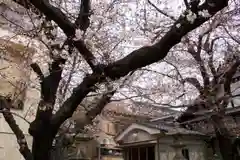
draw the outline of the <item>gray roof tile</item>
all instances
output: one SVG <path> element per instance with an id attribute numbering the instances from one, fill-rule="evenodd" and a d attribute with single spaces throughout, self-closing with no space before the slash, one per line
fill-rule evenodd
<path id="1" fill-rule="evenodd" d="M 206 134 L 196 131 L 189 130 L 178 126 L 179 125 L 171 126 L 164 124 L 160 124 L 156 125 L 151 123 L 142 123 L 142 125 L 146 125 L 144 126 L 155 128 L 160 130 L 166 133 L 166 135 L 182 134 L 187 135 L 204 135 Z"/>

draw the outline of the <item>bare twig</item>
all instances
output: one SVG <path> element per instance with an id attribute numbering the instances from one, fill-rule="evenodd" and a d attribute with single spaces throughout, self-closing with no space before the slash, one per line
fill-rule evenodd
<path id="1" fill-rule="evenodd" d="M 169 15 L 160 9 L 154 4 L 149 0 L 148 1 L 148 3 L 153 7 L 160 13 L 174 21 L 174 22 L 178 20 L 177 19 L 170 15 Z"/>

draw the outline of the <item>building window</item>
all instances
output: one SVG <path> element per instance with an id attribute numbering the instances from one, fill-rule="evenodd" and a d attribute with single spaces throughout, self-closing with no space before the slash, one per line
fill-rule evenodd
<path id="1" fill-rule="evenodd" d="M 186 160 L 189 160 L 189 150 L 187 149 L 182 149 L 182 153 Z"/>

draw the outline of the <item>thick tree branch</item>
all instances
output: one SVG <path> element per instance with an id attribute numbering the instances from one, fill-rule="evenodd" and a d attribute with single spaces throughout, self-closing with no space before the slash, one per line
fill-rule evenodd
<path id="1" fill-rule="evenodd" d="M 17 141 L 20 147 L 19 150 L 20 152 L 26 160 L 33 160 L 32 154 L 29 148 L 28 147 L 26 139 L 23 132 L 22 131 L 17 124 L 13 116 L 10 111 L 10 105 L 11 105 L 4 97 L 0 96 L 0 110 L 1 110 L 5 120 L 8 124 L 12 130 L 15 135 L 17 139 Z"/>
<path id="2" fill-rule="evenodd" d="M 187 20 L 186 16 L 181 16 L 175 23 L 173 27 L 165 34 L 162 39 L 155 44 L 151 46 L 146 46 L 134 51 L 127 56 L 109 65 L 104 67 L 105 75 L 99 74 L 94 73 L 84 78 L 83 82 L 74 90 L 72 95 L 64 103 L 62 107 L 52 118 L 52 126 L 54 126 L 55 132 L 66 119 L 72 116 L 73 113 L 84 97 L 91 91 L 95 84 L 102 81 L 102 76 L 107 76 L 113 79 L 117 79 L 126 75 L 130 72 L 153 63 L 157 62 L 165 57 L 171 48 L 175 45 L 181 41 L 181 38 L 191 31 L 198 27 L 209 19 L 210 17 L 206 18 L 206 17 L 197 16 L 193 23 Z M 46 15 L 48 19 L 55 21 L 68 37 L 75 37 L 75 25 L 69 21 L 65 14 L 59 9 L 51 5 L 48 0 L 31 0 L 30 2 L 37 8 Z M 214 0 L 209 6 L 208 0 L 200 6 L 198 6 L 199 11 L 206 9 L 213 16 L 217 12 L 222 9 L 228 4 L 228 0 Z M 74 44 L 77 49 L 84 55 L 84 52 L 79 44 Z M 177 23 L 182 25 L 180 27 L 176 27 Z M 88 57 L 90 56 L 85 56 L 87 57 L 91 60 L 93 59 Z"/>
<path id="3" fill-rule="evenodd" d="M 94 85 L 103 81 L 106 77 L 110 77 L 112 79 L 117 79 L 126 75 L 130 72 L 159 61 L 165 58 L 170 49 L 181 41 L 181 38 L 191 31 L 198 27 L 211 18 L 209 17 L 203 17 L 197 14 L 197 17 L 193 22 L 188 20 L 186 14 L 178 19 L 170 30 L 155 44 L 150 46 L 146 46 L 134 51 L 127 56 L 107 66 L 104 66 L 104 74 L 95 71 L 93 66 L 95 66 L 93 54 L 90 51 L 83 49 L 84 44 L 80 44 L 73 41 L 75 34 L 76 24 L 73 24 L 60 9 L 50 4 L 49 0 L 28 0 L 33 5 L 47 17 L 47 19 L 52 20 L 57 23 L 73 44 L 80 52 L 92 68 L 94 70 L 93 74 L 86 76 L 78 87 L 73 90 L 73 94 L 64 102 L 62 107 L 52 117 L 52 108 L 55 102 L 55 94 L 60 80 L 57 78 L 61 75 L 59 71 L 52 77 L 48 76 L 42 80 L 42 95 L 38 110 L 41 108 L 46 108 L 51 107 L 50 112 L 47 112 L 43 110 L 38 112 L 36 118 L 43 122 L 50 122 L 37 127 L 38 131 L 41 130 L 38 135 L 34 134 L 33 151 L 33 155 L 36 160 L 41 160 L 45 157 L 49 157 L 52 140 L 62 123 L 71 116 L 86 95 L 94 89 Z M 212 0 L 210 5 L 209 0 L 206 0 L 203 4 L 197 7 L 198 11 L 207 10 L 212 17 L 214 15 L 228 4 L 228 0 Z M 47 113 L 47 117 L 46 121 L 44 117 L 40 117 L 41 113 Z M 97 109 L 94 114 L 100 112 Z M 49 84 L 54 85 L 49 88 Z M 176 26 L 180 23 L 180 27 Z M 58 69 L 60 65 L 56 65 Z M 50 78 L 48 82 L 46 78 Z M 18 0 L 12 0 L 16 2 Z M 41 141 L 42 138 L 45 141 Z M 42 142 L 44 145 L 41 146 Z"/>
<path id="4" fill-rule="evenodd" d="M 200 2 L 200 0 L 190 0 L 190 2 L 188 4 L 189 9 L 194 13 L 197 13 L 198 9 L 198 6 Z M 185 3 L 186 5 L 186 0 Z"/>
<path id="5" fill-rule="evenodd" d="M 148 65 L 156 62 L 164 58 L 172 47 L 181 41 L 181 38 L 194 29 L 198 27 L 209 19 L 211 17 L 205 17 L 197 16 L 197 17 L 192 24 L 187 20 L 186 16 L 180 16 L 180 17 L 175 23 L 175 24 L 170 30 L 160 41 L 155 44 L 151 46 L 146 46 L 134 51 L 127 56 L 113 63 L 105 68 L 105 74 L 111 78 L 116 79 L 126 75 L 130 72 L 137 69 Z M 51 5 L 47 0 L 43 0 L 35 1 L 31 0 L 30 2 L 37 8 L 41 11 L 50 19 L 55 21 L 59 26 L 65 32 L 68 37 L 73 37 L 75 34 L 75 25 L 68 20 L 61 10 Z M 215 15 L 219 11 L 228 5 L 228 0 L 214 0 L 210 4 L 209 1 L 205 1 L 202 5 L 198 6 L 198 11 L 207 10 L 211 16 Z M 181 25 L 178 29 L 175 25 L 180 23 Z M 81 53 L 82 55 L 85 53 Z"/>
<path id="6" fill-rule="evenodd" d="M 94 71 L 96 68 L 94 65 L 94 61 L 95 59 L 93 55 L 87 48 L 82 40 L 80 40 L 74 41 L 73 38 L 75 37 L 76 25 L 85 25 L 87 24 L 78 24 L 80 23 L 78 19 L 76 22 L 76 24 L 72 23 L 62 11 L 58 8 L 54 6 L 49 3 L 49 0 L 36 0 L 38 1 L 32 0 L 28 0 L 31 4 L 43 13 L 48 18 L 46 19 L 52 20 L 56 23 L 57 23 L 60 28 L 61 28 L 68 38 L 68 41 L 67 39 L 69 46 L 74 45 L 87 62 Z M 83 23 L 85 22 L 86 18 L 85 15 L 83 15 L 84 18 L 80 21 Z M 19 3 L 20 5 L 25 4 L 22 1 L 24 0 L 20 0 L 23 3 Z M 19 0 L 12 0 L 17 3 L 19 2 L 17 1 Z M 85 6 L 85 1 L 84 3 Z M 25 7 L 24 5 L 22 6 Z M 86 27 L 88 26 L 83 26 Z"/>
<path id="7" fill-rule="evenodd" d="M 232 136 L 225 125 L 223 119 L 221 115 L 213 115 L 211 118 L 211 120 L 213 124 L 217 140 L 218 140 L 220 152 L 221 152 L 222 158 L 224 160 L 236 160 L 239 158 L 235 158 L 235 155 L 237 155 L 239 156 L 237 152 L 234 152 L 234 146 L 232 144 Z M 226 148 L 227 145 L 227 150 Z"/>
<path id="8" fill-rule="evenodd" d="M 55 57 L 49 69 L 50 74 L 47 76 L 42 78 L 41 81 L 41 99 L 39 103 L 35 120 L 31 123 L 29 130 L 29 133 L 34 136 L 38 134 L 41 130 L 43 126 L 41 126 L 47 124 L 51 123 L 49 121 L 52 115 L 53 107 L 55 103 L 56 95 L 60 80 L 61 80 L 62 68 L 61 66 L 65 63 L 65 59 L 64 59 L 60 57 Z M 41 69 L 35 64 L 35 65 L 32 64 L 31 66 L 35 72 L 39 70 Z"/>
<path id="9" fill-rule="evenodd" d="M 210 81 L 209 76 L 207 72 L 206 68 L 203 61 L 201 57 L 200 58 L 201 47 L 199 47 L 200 44 L 201 46 L 200 42 L 198 42 L 198 48 L 197 46 L 198 50 L 196 51 L 194 51 L 193 46 L 189 47 L 188 52 L 191 53 L 191 54 L 195 60 L 198 64 L 199 65 L 199 69 L 203 79 L 204 85 L 205 88 L 209 86 Z"/>
<path id="10" fill-rule="evenodd" d="M 232 79 L 236 72 L 240 64 L 240 62 L 239 58 L 236 58 L 236 60 L 228 69 L 225 73 L 224 76 L 224 89 L 226 94 L 230 94 L 231 92 L 231 87 Z"/>
<path id="11" fill-rule="evenodd" d="M 33 70 L 38 76 L 40 79 L 41 80 L 45 79 L 44 78 L 44 76 L 38 64 L 34 63 L 30 65 Z"/>
<path id="12" fill-rule="evenodd" d="M 91 121 L 99 114 L 100 114 L 103 109 L 106 105 L 107 104 L 111 101 L 110 100 L 116 91 L 117 90 L 113 90 L 113 91 L 107 93 L 102 96 L 102 97 L 95 107 L 89 111 L 88 111 L 86 115 L 88 116 Z"/>
<path id="13" fill-rule="evenodd" d="M 146 46 L 134 51 L 127 56 L 105 67 L 104 69 L 106 76 L 107 76 L 113 79 L 117 79 L 128 74 L 130 72 L 137 69 L 158 61 L 164 58 L 167 54 L 170 49 L 176 44 L 180 42 L 182 37 L 192 30 L 199 26 L 210 18 L 198 17 L 193 23 L 189 23 L 185 17 L 180 17 L 176 24 L 181 22 L 182 26 L 178 28 L 173 26 L 170 30 L 160 41 L 155 44 L 151 46 Z M 89 93 L 96 83 L 100 82 L 99 74 L 92 74 L 92 75 L 85 77 L 83 81 L 75 90 L 70 98 L 66 100 L 61 109 L 53 116 L 52 121 L 53 125 L 55 129 L 59 128 L 62 123 L 73 114 L 73 113 L 84 97 Z M 223 0 L 220 4 L 219 1 L 216 1 L 214 7 L 208 5 L 208 3 L 205 3 L 199 7 L 200 10 L 207 9 L 210 14 L 214 15 L 218 11 L 227 6 L 227 1 Z"/>
<path id="14" fill-rule="evenodd" d="M 72 23 L 62 11 L 58 8 L 50 4 L 49 0 L 29 0 L 29 2 L 33 5 L 45 15 L 49 20 L 52 20 L 58 24 L 59 26 L 64 32 L 68 37 L 73 37 L 75 34 L 75 24 Z"/>
<path id="15" fill-rule="evenodd" d="M 103 76 L 95 73 L 92 74 L 87 76 L 86 76 L 83 80 L 81 84 L 74 89 L 72 95 L 65 101 L 61 107 L 52 118 L 52 122 L 51 122 L 53 127 L 52 127 L 56 133 L 58 129 L 65 120 L 71 117 L 73 113 L 81 102 L 86 96 L 90 91 L 94 90 L 94 85 L 103 80 Z"/>
<path id="16" fill-rule="evenodd" d="M 209 28 L 209 29 L 198 37 L 197 49 L 195 52 L 194 46 L 189 46 L 188 51 L 192 56 L 198 64 L 199 66 L 200 71 L 203 79 L 204 84 L 204 88 L 210 87 L 209 86 L 210 82 L 210 78 L 208 72 L 207 74 L 207 70 L 201 57 L 202 46 L 203 47 L 205 46 L 202 43 L 202 41 L 203 37 L 211 31 L 212 31 L 212 28 Z"/>
<path id="17" fill-rule="evenodd" d="M 92 124 L 92 120 L 98 115 L 101 113 L 104 108 L 110 101 L 110 100 L 116 91 L 117 90 L 113 90 L 113 91 L 108 92 L 104 94 L 101 98 L 96 104 L 93 108 L 88 111 L 87 112 L 84 117 L 86 118 L 83 122 L 79 122 L 77 128 L 81 130 L 83 130 L 86 125 L 91 124 Z"/>
<path id="18" fill-rule="evenodd" d="M 199 92 L 201 95 L 203 92 L 203 88 L 199 82 L 196 78 L 185 78 L 183 81 L 183 83 L 187 82 L 193 85 Z"/>
<path id="19" fill-rule="evenodd" d="M 57 130 L 62 123 L 70 117 L 71 117 L 73 113 L 81 102 L 83 98 L 85 98 L 88 93 L 93 90 L 94 90 L 94 85 L 99 82 L 104 81 L 105 79 L 104 75 L 98 74 L 99 73 L 94 73 L 94 74 L 86 76 L 83 80 L 83 81 L 78 87 L 73 90 L 73 93 L 70 98 L 69 97 L 57 112 L 52 118 L 52 129 Z M 95 106 L 86 113 L 86 121 L 82 122 L 79 128 L 84 129 L 82 128 L 88 124 L 91 124 L 93 119 L 102 111 L 106 104 L 110 102 L 110 100 L 114 94 L 115 94 L 117 89 L 113 89 L 113 86 L 109 83 L 107 87 L 107 92 L 103 94 L 102 98 L 97 102 Z M 123 85 L 127 82 L 128 78 L 135 72 L 131 72 L 128 77 L 126 77 L 123 81 L 118 87 L 119 88 L 123 87 Z"/>
<path id="20" fill-rule="evenodd" d="M 111 64 L 105 68 L 105 71 L 106 75 L 113 79 L 116 79 L 126 75 L 131 71 L 145 66 L 156 62 L 163 59 L 167 54 L 170 49 L 175 45 L 180 42 L 182 37 L 208 20 L 210 18 L 206 18 L 199 16 L 197 18 L 192 24 L 188 22 L 188 21 L 185 16 L 181 16 L 175 23 L 175 24 L 161 39 L 155 44 L 151 46 L 146 46 L 134 51 L 127 56 Z M 212 15 L 213 15 L 220 10 L 226 6 L 227 6 L 228 2 L 227 0 L 223 0 L 219 1 L 215 0 L 213 5 L 209 6 L 207 2 L 203 3 L 202 5 L 198 7 L 200 11 L 201 10 L 206 9 Z M 178 29 L 175 25 L 180 23 L 181 25 Z"/>
<path id="21" fill-rule="evenodd" d="M 33 156 L 34 160 L 41 160 L 47 158 L 49 159 L 51 154 L 52 141 L 56 134 L 51 127 L 51 122 L 50 122 L 52 115 L 53 108 L 55 103 L 57 90 L 59 86 L 59 83 L 61 79 L 62 69 L 62 65 L 64 65 L 66 60 L 60 57 L 56 56 L 57 57 L 53 57 L 53 61 L 49 67 L 49 70 L 50 74 L 42 79 L 40 85 L 41 83 L 41 99 L 38 106 L 37 111 L 37 113 L 35 119 L 30 125 L 29 129 L 29 133 L 33 136 L 32 151 Z"/>
<path id="22" fill-rule="evenodd" d="M 76 26 L 80 28 L 83 31 L 87 31 L 85 30 L 89 27 L 90 23 L 90 18 L 89 20 L 90 15 L 90 11 L 91 7 L 90 0 L 81 0 L 80 10 L 77 18 L 75 22 Z"/>
<path id="23" fill-rule="evenodd" d="M 96 60 L 94 56 L 90 50 L 88 49 L 86 45 L 85 45 L 83 40 L 70 40 L 77 49 L 81 54 L 86 61 L 89 65 L 93 71 L 97 71 L 98 68 L 97 67 Z"/>
<path id="24" fill-rule="evenodd" d="M 188 1 L 189 0 L 184 0 L 184 3 L 187 9 L 191 8 L 190 7 Z"/>
<path id="25" fill-rule="evenodd" d="M 81 40 L 74 41 L 73 39 L 75 36 L 76 28 L 78 25 L 84 28 L 86 30 L 89 24 L 81 24 L 79 23 L 84 23 L 89 20 L 89 13 L 90 7 L 89 0 L 86 0 L 82 1 L 81 6 L 81 10 L 79 14 L 80 18 L 79 16 L 74 25 L 67 17 L 59 8 L 55 7 L 49 3 L 49 0 L 40 0 L 36 1 L 32 0 L 29 0 L 35 7 L 43 13 L 44 13 L 46 17 L 50 20 L 52 20 L 56 23 L 58 24 L 58 25 L 68 37 L 68 41 L 67 39 L 69 46 L 74 45 L 87 62 L 92 69 L 95 70 L 96 68 L 95 63 L 94 65 L 95 58 L 93 55 L 87 48 L 83 41 Z M 84 5 L 83 10 L 82 9 L 82 5 Z M 16 3 L 16 0 L 12 0 L 15 1 Z M 87 14 L 84 13 L 87 12 Z"/>
<path id="26" fill-rule="evenodd" d="M 203 47 L 204 49 L 210 57 L 209 56 L 208 65 L 213 76 L 213 80 L 212 82 L 216 84 L 217 82 L 218 73 L 217 72 L 214 66 L 213 61 L 213 47 L 215 43 L 219 38 L 220 40 L 220 37 L 215 38 L 209 42 L 209 40 L 210 34 L 207 38 L 206 42 L 205 42 Z"/>

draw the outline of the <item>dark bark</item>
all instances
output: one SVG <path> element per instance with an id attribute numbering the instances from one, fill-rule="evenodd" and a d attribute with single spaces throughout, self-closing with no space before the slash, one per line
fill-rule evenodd
<path id="1" fill-rule="evenodd" d="M 93 71 L 96 71 L 95 61 L 96 61 L 94 56 L 91 52 L 86 46 L 87 45 L 85 45 L 83 40 L 76 40 L 78 41 L 71 40 L 73 44 L 82 55 L 83 57 L 87 62 Z"/>
<path id="2" fill-rule="evenodd" d="M 50 125 L 45 124 L 40 126 L 42 127 L 41 129 L 38 125 L 38 129 L 42 131 L 37 134 L 38 135 L 33 136 L 32 152 L 34 160 L 50 160 L 51 158 L 52 144 L 54 137 L 52 130 Z"/>
<path id="3" fill-rule="evenodd" d="M 223 160 L 236 160 L 238 159 L 240 155 L 238 154 L 237 149 L 233 142 L 233 137 L 234 139 L 236 135 L 230 135 L 229 131 L 228 131 L 226 126 L 225 126 L 221 116 L 215 115 L 217 116 L 213 116 L 212 119 L 215 129 L 216 139 L 217 137 L 219 147 Z M 224 107 L 225 109 L 229 102 L 229 98 L 228 98 L 231 93 L 231 85 L 232 79 L 237 70 L 237 69 L 240 64 L 240 62 L 238 58 L 234 58 L 235 62 L 232 62 L 232 65 L 228 68 L 224 74 L 224 90 L 225 94 L 224 94 L 226 98 L 223 98 L 223 109 Z M 222 108 L 221 106 L 220 109 Z"/>
<path id="4" fill-rule="evenodd" d="M 234 146 L 233 141 L 234 136 L 229 134 L 229 132 L 226 127 L 223 120 L 223 117 L 217 115 L 213 115 L 211 119 L 212 119 L 216 136 L 216 140 L 217 140 L 220 152 L 223 160 L 237 160 L 239 159 L 235 159 L 239 156 L 237 152 L 235 152 L 236 150 L 236 146 Z"/>
<path id="5" fill-rule="evenodd" d="M 189 23 L 186 17 L 181 16 L 175 23 L 176 24 L 180 23 L 182 27 L 178 28 L 174 25 L 160 41 L 155 44 L 151 46 L 143 47 L 139 49 L 134 51 L 127 56 L 105 67 L 105 74 L 112 79 L 116 79 L 126 75 L 130 72 L 137 69 L 148 65 L 156 62 L 164 58 L 172 47 L 181 41 L 181 38 L 194 29 L 198 27 L 210 18 L 206 18 L 199 16 L 197 18 L 193 24 Z M 53 6 L 46 0 L 42 0 L 36 1 L 30 0 L 31 3 L 51 20 L 55 21 L 68 37 L 74 37 L 75 33 L 75 25 L 68 20 L 66 15 L 59 9 Z M 200 6 L 198 6 L 198 10 L 200 11 L 205 9 L 209 11 L 212 16 L 222 9 L 228 5 L 228 0 L 215 0 L 211 1 L 209 0 L 204 3 Z M 91 61 L 92 58 L 87 56 L 89 55 L 84 52 L 80 52 L 84 57 L 88 57 L 87 62 Z M 80 46 L 74 46 L 77 48 Z M 78 50 L 80 51 L 80 47 Z"/>
<path id="6" fill-rule="evenodd" d="M 64 121 L 71 117 L 73 113 L 81 102 L 86 96 L 89 92 L 93 90 L 95 84 L 101 81 L 103 77 L 102 75 L 97 74 L 93 73 L 92 75 L 89 75 L 83 79 L 83 81 L 79 86 L 74 89 L 72 95 L 65 101 L 61 107 L 52 118 L 51 122 L 53 127 L 56 132 L 58 129 Z"/>
<path id="7" fill-rule="evenodd" d="M 34 160 L 50 160 L 51 156 L 50 157 L 51 154 L 52 142 L 56 134 L 53 129 L 50 122 L 52 115 L 53 108 L 55 103 L 56 95 L 60 80 L 61 80 L 62 69 L 61 66 L 65 63 L 65 59 L 64 59 L 60 57 L 54 57 L 54 59 L 49 69 L 50 74 L 48 76 L 44 77 L 44 76 L 41 72 L 40 67 L 36 64 L 32 64 L 31 66 L 33 69 L 39 76 L 41 80 L 40 85 L 41 83 L 41 99 L 39 103 L 35 120 L 31 123 L 29 128 L 29 132 L 33 137 L 32 152 Z"/>
<path id="8" fill-rule="evenodd" d="M 91 7 L 90 2 L 90 0 L 81 0 L 80 9 L 79 15 L 78 16 L 75 22 L 75 23 L 81 30 L 86 31 L 87 27 L 88 28 L 90 24 L 90 18 L 89 20 Z"/>
<path id="9" fill-rule="evenodd" d="M 2 113 L 5 120 L 8 124 L 11 129 L 15 135 L 16 137 L 20 148 L 19 149 L 20 152 L 26 160 L 33 160 L 33 157 L 31 152 L 29 148 L 25 137 L 24 134 L 17 124 L 11 112 L 10 111 L 10 107 L 11 103 L 7 101 L 5 97 L 0 96 L 0 112 Z"/>
<path id="10" fill-rule="evenodd" d="M 240 62 L 239 58 L 235 57 L 237 58 L 232 59 L 236 61 L 227 69 L 227 70 L 224 75 L 224 89 L 227 94 L 228 94 L 232 91 L 230 91 L 231 89 L 231 85 L 233 77 L 235 74 L 240 64 Z"/>
<path id="11" fill-rule="evenodd" d="M 203 79 L 204 84 L 204 88 L 210 87 L 209 86 L 210 82 L 210 78 L 206 68 L 204 64 L 204 62 L 201 57 L 202 45 L 202 40 L 205 35 L 209 33 L 213 29 L 211 28 L 209 29 L 201 35 L 198 38 L 197 49 L 195 52 L 194 47 L 195 46 L 189 46 L 188 51 L 193 57 L 198 64 L 199 65 L 199 69 Z"/>
<path id="12" fill-rule="evenodd" d="M 83 56 L 93 70 L 93 74 L 87 75 L 79 86 L 74 89 L 72 95 L 67 99 L 56 113 L 55 115 L 52 115 L 52 111 L 55 101 L 56 92 L 61 78 L 61 71 L 51 72 L 50 76 L 43 78 L 41 85 L 42 93 L 40 102 L 38 108 L 36 119 L 30 126 L 29 132 L 33 137 L 33 154 L 34 160 L 50 160 L 50 151 L 53 139 L 62 123 L 70 117 L 86 95 L 94 89 L 95 84 L 100 83 L 107 77 L 114 79 L 118 79 L 128 74 L 132 71 L 159 61 L 164 58 L 172 47 L 180 42 L 182 37 L 191 31 L 198 27 L 209 19 L 198 16 L 194 23 L 189 23 L 185 16 L 181 16 L 175 23 L 173 27 L 155 44 L 151 46 L 146 46 L 134 51 L 127 56 L 107 66 L 97 65 L 94 63 L 95 59 L 92 53 L 88 50 L 83 41 L 73 41 L 72 39 L 75 35 L 76 24 L 73 24 L 61 10 L 51 5 L 48 0 L 28 0 L 31 4 L 46 16 L 49 20 L 53 20 L 64 32 L 73 44 Z M 215 0 L 209 5 L 209 0 L 208 0 L 196 9 L 200 10 L 207 9 L 212 16 L 228 5 L 228 0 Z M 103 107 L 99 107 L 96 111 L 95 111 L 90 114 L 98 114 Z M 178 23 L 182 24 L 180 28 L 175 27 Z M 18 0 L 12 0 L 20 4 Z M 43 110 L 42 108 L 47 108 L 47 110 Z M 23 3 L 23 0 L 19 1 Z"/>
<path id="13" fill-rule="evenodd" d="M 196 78 L 190 77 L 188 78 L 183 79 L 183 83 L 187 82 L 194 86 L 199 92 L 201 94 L 203 94 L 203 88 L 200 83 Z"/>
<path id="14" fill-rule="evenodd" d="M 210 34 L 209 34 L 205 43 L 203 47 L 204 49 L 210 57 L 209 58 L 208 65 L 213 76 L 213 84 L 216 84 L 217 82 L 217 75 L 218 75 L 215 66 L 214 68 L 213 59 L 213 47 L 215 43 L 219 38 L 220 37 L 216 38 L 214 38 L 210 43 L 209 40 Z"/>
<path id="15" fill-rule="evenodd" d="M 111 101 L 110 100 L 116 91 L 116 90 L 112 91 L 111 91 L 103 95 L 102 97 L 93 109 L 89 110 L 86 114 L 89 118 L 90 122 L 91 121 L 97 116 L 95 115 L 99 115 L 105 106 L 107 104 Z"/>

